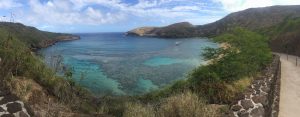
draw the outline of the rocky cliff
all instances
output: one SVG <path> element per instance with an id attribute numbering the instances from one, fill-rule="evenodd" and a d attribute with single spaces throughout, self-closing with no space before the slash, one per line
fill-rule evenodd
<path id="1" fill-rule="evenodd" d="M 69 41 L 76 40 L 80 39 L 80 37 L 75 35 L 63 34 L 61 34 L 53 38 L 51 38 L 44 40 L 40 41 L 37 46 L 31 45 L 31 49 L 34 50 L 42 48 L 45 48 L 53 45 L 58 42 L 65 41 Z"/>
<path id="2" fill-rule="evenodd" d="M 127 35 L 144 36 L 155 36 L 154 32 L 151 32 L 157 29 L 156 27 L 139 27 L 141 28 L 134 29 L 130 31 L 127 32 Z"/>
<path id="3" fill-rule="evenodd" d="M 204 37 L 217 35 L 227 31 L 232 28 L 237 26 L 245 28 L 254 31 L 263 29 L 271 27 L 279 24 L 283 22 L 289 18 L 295 18 L 300 17 L 300 5 L 291 5 L 289 6 L 276 6 L 257 8 L 252 8 L 237 12 L 232 13 L 221 19 L 215 22 L 209 24 L 193 26 L 193 25 L 186 22 L 174 24 L 164 27 L 151 28 L 151 30 L 148 28 L 138 28 L 133 31 L 129 31 L 128 34 L 133 34 L 141 36 L 150 36 L 180 38 L 181 37 L 193 37 L 200 36 Z"/>

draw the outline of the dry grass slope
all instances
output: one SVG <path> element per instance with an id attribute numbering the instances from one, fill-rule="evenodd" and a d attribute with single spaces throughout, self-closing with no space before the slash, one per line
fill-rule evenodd
<path id="1" fill-rule="evenodd" d="M 162 100 L 156 105 L 148 105 L 150 104 L 145 105 L 140 103 L 130 103 L 126 104 L 126 109 L 124 113 L 124 117 L 176 117 L 217 117 L 218 115 L 218 109 L 216 109 L 212 107 L 207 105 L 206 102 L 199 98 L 197 95 L 190 92 L 186 92 L 184 93 L 178 94 L 167 98 Z"/>

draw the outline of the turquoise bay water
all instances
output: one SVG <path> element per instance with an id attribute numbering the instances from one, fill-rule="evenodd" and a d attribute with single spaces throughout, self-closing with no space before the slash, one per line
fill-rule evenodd
<path id="1" fill-rule="evenodd" d="M 96 95 L 100 96 L 105 95 L 134 95 L 141 94 L 158 89 L 178 79 L 184 78 L 186 74 L 196 67 L 204 63 L 201 54 L 205 47 L 217 47 L 218 45 L 204 38 L 176 39 L 153 38 L 125 36 L 121 33 L 97 33 L 93 34 L 78 34 L 81 38 L 80 40 L 58 43 L 53 46 L 40 50 L 40 52 L 45 58 L 46 63 L 51 64 L 51 57 L 61 55 L 63 59 L 63 64 L 70 68 L 73 68 L 74 72 L 73 79 L 78 83 L 92 92 Z"/>

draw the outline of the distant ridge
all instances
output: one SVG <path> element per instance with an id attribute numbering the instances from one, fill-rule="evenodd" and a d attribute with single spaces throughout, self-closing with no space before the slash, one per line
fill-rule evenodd
<path id="1" fill-rule="evenodd" d="M 188 22 L 182 22 L 173 24 L 163 27 L 145 27 L 137 28 L 127 32 L 127 35 L 145 36 L 163 37 L 167 37 L 171 38 L 174 37 L 180 38 L 194 36 L 188 31 L 190 31 L 194 32 L 195 28 L 196 27 Z"/>
<path id="2" fill-rule="evenodd" d="M 166 37 L 172 38 L 193 37 L 207 37 L 217 35 L 229 30 L 233 27 L 237 26 L 245 28 L 251 30 L 257 30 L 266 28 L 271 27 L 283 22 L 288 18 L 295 18 L 300 17 L 300 5 L 292 5 L 288 6 L 274 6 L 258 8 L 251 8 L 241 11 L 232 13 L 221 19 L 215 22 L 203 25 L 198 25 L 194 26 L 187 22 L 178 23 L 170 25 L 165 27 L 145 28 L 137 28 L 126 33 L 129 35 L 147 36 Z"/>
<path id="3" fill-rule="evenodd" d="M 275 6 L 256 8 L 251 8 L 241 11 L 232 13 L 221 19 L 213 23 L 208 24 L 196 27 L 197 32 L 202 32 L 201 36 L 206 36 L 217 35 L 227 31 L 234 27 L 238 26 L 246 29 L 254 31 L 263 29 L 271 27 L 279 24 L 283 22 L 287 19 L 296 18 L 300 17 L 300 5 L 293 5 L 289 6 Z"/>
<path id="4" fill-rule="evenodd" d="M 219 35 L 228 31 L 235 27 L 241 27 L 245 29 L 259 33 L 268 37 L 270 46 L 272 51 L 291 54 L 300 56 L 300 5 L 289 5 L 285 6 L 275 6 L 256 8 L 251 8 L 241 11 L 232 13 L 219 20 L 215 22 L 203 25 L 197 25 L 193 26 L 192 24 L 186 22 L 178 23 L 163 27 L 147 28 L 138 28 L 127 32 L 128 35 L 147 36 L 161 37 L 170 38 L 198 37 L 213 37 Z"/>

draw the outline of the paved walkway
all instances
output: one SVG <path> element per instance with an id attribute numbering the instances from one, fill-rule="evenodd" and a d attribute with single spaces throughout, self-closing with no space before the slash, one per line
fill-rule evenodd
<path id="1" fill-rule="evenodd" d="M 10 92 L 2 89 L 0 92 L 0 117 L 30 117 L 30 113 L 32 116 L 32 114 L 28 109 L 30 108 L 26 108 L 26 107 L 23 102 L 20 101 L 16 96 L 9 93 Z"/>
<path id="2" fill-rule="evenodd" d="M 279 117 L 300 117 L 300 66 L 299 62 L 300 60 L 298 60 L 298 66 L 296 66 L 296 58 L 297 57 L 288 55 L 288 61 L 287 59 L 287 55 L 283 54 L 280 54 L 281 58 L 281 89 L 280 94 Z"/>

